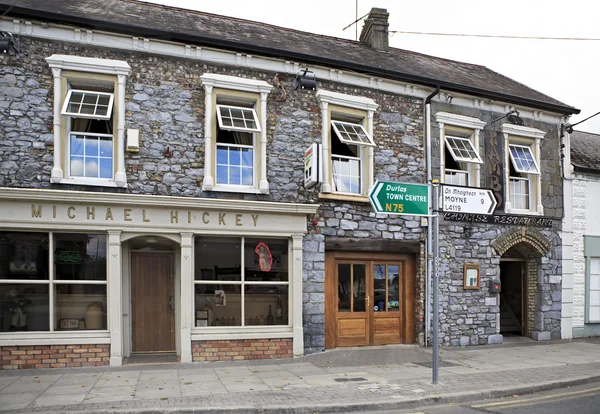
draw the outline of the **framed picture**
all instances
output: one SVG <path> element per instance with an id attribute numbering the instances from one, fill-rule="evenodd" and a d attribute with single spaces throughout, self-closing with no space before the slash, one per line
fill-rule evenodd
<path id="1" fill-rule="evenodd" d="M 480 264 L 472 264 L 464 263 L 464 282 L 463 289 L 480 289 Z"/>
<path id="2" fill-rule="evenodd" d="M 224 291 L 222 290 L 215 290 L 215 305 L 218 306 L 226 306 L 226 295 Z"/>

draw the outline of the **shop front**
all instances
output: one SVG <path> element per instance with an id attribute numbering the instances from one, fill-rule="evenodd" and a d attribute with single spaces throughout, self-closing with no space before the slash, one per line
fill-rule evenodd
<path id="1" fill-rule="evenodd" d="M 147 354 L 171 354 L 181 362 L 208 360 L 272 358 L 303 354 L 302 299 L 302 246 L 307 214 L 314 214 L 318 206 L 308 205 L 247 201 L 4 188 L 0 191 L 0 364 L 5 369 L 104 365 L 120 365 L 133 356 Z"/>

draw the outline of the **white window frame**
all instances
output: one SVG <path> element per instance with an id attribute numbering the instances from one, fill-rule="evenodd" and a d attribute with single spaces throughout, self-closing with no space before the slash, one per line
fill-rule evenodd
<path id="1" fill-rule="evenodd" d="M 205 90 L 205 152 L 204 175 L 202 190 L 207 191 L 215 191 L 262 194 L 268 194 L 269 188 L 266 165 L 267 159 L 266 149 L 267 139 L 266 127 L 267 107 L 267 97 L 273 87 L 264 81 L 210 73 L 206 73 L 200 76 L 200 81 Z M 247 92 L 257 94 L 257 99 L 260 103 L 260 108 L 252 108 L 258 131 L 250 131 L 246 129 L 234 129 L 243 132 L 249 132 L 253 134 L 254 159 L 254 170 L 259 166 L 258 176 L 255 170 L 253 173 L 253 186 L 218 184 L 216 179 L 216 155 L 216 136 L 213 137 L 213 126 L 216 113 L 216 121 L 222 126 L 218 106 L 228 106 L 235 107 L 236 105 L 217 104 L 213 96 L 213 89 Z M 228 127 L 224 129 L 235 130 Z"/>
<path id="2" fill-rule="evenodd" d="M 53 55 L 45 59 L 52 70 L 54 81 L 54 164 L 51 173 L 51 183 L 113 187 L 127 188 L 127 179 L 125 169 L 125 85 L 127 77 L 131 73 L 131 69 L 127 62 L 115 60 L 91 58 L 66 55 Z M 113 115 L 116 120 L 116 129 L 113 133 L 113 170 L 116 161 L 116 171 L 110 179 L 89 177 L 70 177 L 69 170 L 70 157 L 68 151 L 63 160 L 63 149 L 69 150 L 70 130 L 65 135 L 63 127 L 67 121 L 66 116 L 74 116 L 70 114 L 63 114 L 62 109 L 66 109 L 66 99 L 70 98 L 70 92 L 63 96 L 63 90 L 66 86 L 62 71 L 72 71 L 81 73 L 114 75 L 117 86 L 110 106 L 116 105 L 116 110 Z M 76 117 L 84 117 L 80 113 Z"/>
<path id="3" fill-rule="evenodd" d="M 248 132 L 250 133 L 257 132 L 261 132 L 260 124 L 256 112 L 253 108 L 221 104 L 217 104 L 217 115 L 219 126 L 222 129 L 232 131 Z M 225 125 L 224 119 L 229 118 L 223 116 L 222 109 L 230 109 L 239 110 L 243 112 L 248 112 L 252 115 L 252 119 L 256 127 L 252 128 L 247 126 L 243 127 L 238 127 L 230 125 Z M 233 114 L 229 117 L 233 120 Z M 244 116 L 244 123 L 246 123 L 246 119 Z"/>
<path id="4" fill-rule="evenodd" d="M 516 172 L 523 174 L 539 174 L 539 167 L 531 148 L 529 145 L 525 145 L 519 144 L 509 143 L 509 155 L 513 166 Z M 513 148 L 519 148 L 526 149 L 532 160 L 536 169 L 532 171 L 524 169 L 520 166 L 511 149 Z"/>
<path id="5" fill-rule="evenodd" d="M 439 146 L 440 168 L 440 182 L 455 185 L 463 185 L 475 187 L 480 187 L 481 166 L 483 163 L 480 152 L 480 134 L 487 123 L 477 118 L 446 112 L 436 112 L 435 119 L 438 124 L 440 132 L 440 144 L 443 139 L 444 144 Z M 465 159 L 457 156 L 447 141 L 447 137 L 458 138 L 468 141 L 477 156 L 477 160 Z M 465 163 L 467 168 L 459 170 L 450 170 L 446 168 L 445 149 L 447 148 L 457 163 Z M 447 171 L 452 173 L 463 174 L 465 177 L 464 183 L 447 182 L 446 173 Z"/>
<path id="6" fill-rule="evenodd" d="M 502 131 L 504 138 L 504 159 L 505 181 L 504 189 L 505 205 L 505 213 L 517 214 L 544 215 L 541 195 L 540 150 L 540 144 L 545 135 L 544 131 L 533 128 L 505 123 L 502 126 Z M 528 181 L 529 191 L 529 209 L 520 209 L 514 207 L 514 200 L 511 200 L 511 182 L 510 167 L 513 162 L 512 155 L 509 148 L 512 145 L 523 147 L 529 147 L 537 168 L 537 172 L 526 172 L 518 171 L 515 164 L 513 164 L 518 173 L 522 174 L 525 177 L 514 177 L 516 181 Z"/>
<path id="7" fill-rule="evenodd" d="M 320 105 L 322 118 L 322 131 L 321 140 L 322 144 L 323 176 L 323 182 L 321 186 L 321 195 L 334 193 L 344 197 L 362 197 L 366 198 L 374 182 L 373 175 L 373 164 L 374 160 L 373 151 L 374 144 L 373 139 L 373 115 L 379 106 L 372 99 L 350 95 L 319 89 L 316 94 L 316 98 Z M 346 142 L 346 144 L 359 146 L 361 165 L 361 194 L 349 193 L 343 193 L 334 191 L 334 185 L 332 169 L 331 134 L 332 127 L 337 135 L 338 133 L 333 125 L 333 121 L 337 122 L 342 121 L 332 116 L 330 105 L 337 107 L 346 108 L 350 110 L 355 110 L 364 111 L 367 115 L 363 120 L 362 127 L 366 136 L 370 138 L 369 144 L 365 143 L 359 144 L 355 142 Z"/>
<path id="8" fill-rule="evenodd" d="M 371 146 L 375 147 L 372 137 L 370 135 L 360 123 L 344 122 L 345 121 L 332 120 L 331 124 L 336 134 L 342 143 L 349 145 L 367 146 Z M 346 127 L 354 129 L 354 134 L 360 137 L 362 134 L 367 140 L 353 140 L 351 137 L 351 133 L 348 132 Z M 357 129 L 360 132 L 356 132 Z"/>
<path id="9" fill-rule="evenodd" d="M 61 114 L 65 116 L 70 116 L 84 118 L 99 119 L 106 120 L 110 119 L 113 111 L 114 95 L 113 93 L 108 93 L 89 90 L 71 89 L 67 92 Z M 72 97 L 74 92 L 83 94 L 83 98 L 80 106 L 84 105 L 83 101 L 87 95 L 95 95 L 97 99 L 101 96 L 105 96 L 109 97 L 109 102 L 107 106 L 107 111 L 106 115 L 98 115 L 96 114 L 98 107 L 98 102 L 96 102 L 93 114 L 88 114 L 80 112 L 73 112 L 68 110 L 71 103 Z"/>
<path id="10" fill-rule="evenodd" d="M 61 336 L 68 334 L 72 336 L 81 337 L 91 336 L 101 334 L 108 333 L 109 329 L 109 311 L 107 309 L 105 322 L 106 328 L 98 330 L 90 330 L 64 331 L 56 328 L 56 323 L 58 320 L 56 316 L 58 307 L 57 302 L 56 285 L 101 285 L 106 286 L 106 300 L 107 308 L 109 305 L 108 274 L 108 268 L 106 273 L 107 278 L 103 280 L 73 280 L 59 279 L 56 277 L 55 248 L 56 243 L 54 238 L 58 234 L 64 234 L 68 232 L 55 232 L 57 231 L 42 232 L 36 231 L 32 232 L 14 229 L 16 230 L 5 230 L 10 233 L 19 233 L 42 234 L 48 236 L 48 272 L 47 279 L 34 279 L 24 278 L 0 279 L 0 285 L 44 285 L 48 286 L 48 330 L 38 331 L 28 331 L 0 332 L 0 345 L 4 340 L 21 339 L 31 337 L 52 337 L 51 341 L 57 339 Z M 106 250 L 108 253 L 108 235 L 100 231 L 89 230 L 89 232 L 79 231 L 70 232 L 73 234 L 81 234 L 106 235 Z M 108 256 L 106 260 L 108 267 Z"/>

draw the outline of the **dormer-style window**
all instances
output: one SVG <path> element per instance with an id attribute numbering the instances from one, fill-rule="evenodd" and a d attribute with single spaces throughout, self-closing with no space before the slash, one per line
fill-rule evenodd
<path id="1" fill-rule="evenodd" d="M 125 86 L 126 76 L 131 72 L 127 62 L 112 60 L 80 57 L 67 55 L 53 55 L 47 59 L 54 76 L 54 97 L 55 101 L 54 114 L 54 164 L 51 174 L 52 183 L 114 187 L 127 187 L 124 158 L 125 112 Z"/>
<path id="2" fill-rule="evenodd" d="M 272 86 L 263 81 L 213 74 L 205 74 L 200 77 L 206 93 L 205 104 L 205 172 L 203 186 L 204 191 L 218 191 L 252 193 L 268 193 L 269 189 L 266 171 L 266 98 Z"/>
<path id="3" fill-rule="evenodd" d="M 375 143 L 372 134 L 372 121 L 373 114 L 378 105 L 370 99 L 321 90 L 317 94 L 317 98 L 321 105 L 323 127 L 322 134 L 323 182 L 321 189 L 322 194 L 332 193 L 342 197 L 365 197 L 373 183 L 373 150 Z"/>
<path id="4" fill-rule="evenodd" d="M 480 169 L 483 162 L 479 152 L 479 134 L 486 123 L 476 118 L 442 112 L 438 112 L 435 116 L 440 128 L 440 138 L 445 144 L 440 152 L 441 178 L 445 184 L 454 185 L 479 187 L 480 183 Z"/>
<path id="5" fill-rule="evenodd" d="M 509 184 L 505 188 L 505 209 L 507 213 L 543 214 L 543 208 L 541 198 L 540 149 L 540 142 L 546 132 L 523 126 L 508 124 L 503 124 L 502 129 L 504 137 L 506 182 Z"/>

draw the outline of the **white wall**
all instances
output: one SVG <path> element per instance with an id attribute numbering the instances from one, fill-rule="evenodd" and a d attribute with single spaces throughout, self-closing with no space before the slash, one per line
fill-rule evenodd
<path id="1" fill-rule="evenodd" d="M 584 245 L 584 235 L 589 236 L 600 236 L 600 177 L 592 175 L 582 174 L 575 174 L 573 178 L 572 204 L 573 208 L 572 220 L 573 226 L 573 318 L 572 328 L 580 328 L 584 326 L 585 310 L 585 268 Z M 563 288 L 563 297 L 565 292 Z"/>

